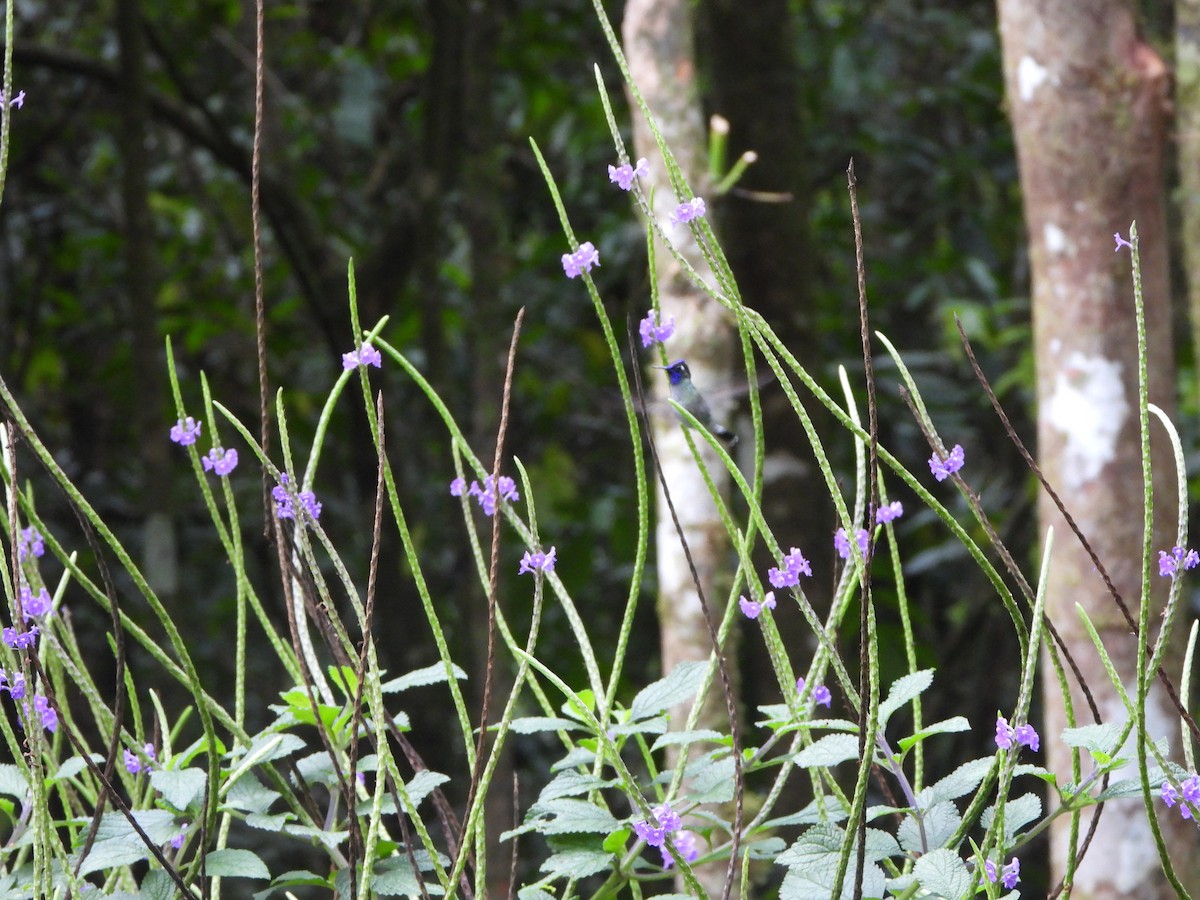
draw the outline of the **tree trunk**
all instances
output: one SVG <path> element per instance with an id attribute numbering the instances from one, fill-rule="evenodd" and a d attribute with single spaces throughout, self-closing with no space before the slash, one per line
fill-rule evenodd
<path id="1" fill-rule="evenodd" d="M 1200 0 L 1177 0 L 1175 7 L 1176 51 L 1175 100 L 1178 118 L 1176 131 L 1180 188 L 1180 205 L 1184 270 L 1187 290 L 1189 318 L 1193 348 L 1200 347 Z M 1200 382 L 1196 388 L 1200 397 Z"/>
<path id="2" fill-rule="evenodd" d="M 628 0 L 624 11 L 623 40 L 632 75 L 697 197 L 704 196 L 706 135 L 695 82 L 693 11 L 691 0 Z M 666 400 L 668 382 L 661 371 L 648 371 L 654 397 L 667 412 L 651 422 L 662 468 L 712 615 L 720 620 L 730 586 L 731 545 L 677 419 Z M 736 332 L 727 312 L 685 279 L 676 260 L 663 248 L 656 255 L 660 303 L 665 316 L 674 316 L 678 329 L 667 345 L 671 359 L 685 358 L 700 391 L 730 383 Z M 707 659 L 713 650 L 688 563 L 660 487 L 656 539 L 663 671 L 668 672 L 682 661 Z M 701 273 L 708 271 L 689 230 L 665 224 L 678 202 L 649 129 L 636 111 L 634 117 L 634 155 L 651 160 L 648 190 L 654 191 L 654 212 L 683 256 Z M 699 727 L 728 727 L 719 686 L 713 687 Z M 697 435 L 705 465 L 726 494 L 729 481 L 715 455 Z M 709 892 L 719 891 L 724 882 L 725 865 L 698 873 Z M 672 727 L 682 728 L 689 706 L 672 711 Z M 713 414 L 720 421 L 726 411 L 714 402 Z"/>
<path id="3" fill-rule="evenodd" d="M 1174 379 L 1162 169 L 1167 107 L 1167 73 L 1161 60 L 1137 35 L 1130 4 L 1113 0 L 998 0 L 1007 94 L 1016 140 L 1031 253 L 1039 410 L 1039 463 L 1112 576 L 1116 588 L 1135 611 L 1141 583 L 1142 489 L 1139 448 L 1136 339 L 1128 250 L 1114 256 L 1112 235 L 1138 221 L 1150 370 L 1150 401 L 1172 412 Z M 1039 500 L 1042 528 L 1054 527 L 1056 536 L 1045 608 L 1079 663 L 1106 722 L 1127 718 L 1073 606 L 1086 608 L 1127 686 L 1135 684 L 1135 641 L 1093 566 L 1047 496 Z M 1144 808 L 1137 800 L 1108 803 L 1091 847 L 1074 876 L 1074 898 L 1174 896 L 1161 873 Z M 1154 431 L 1155 548 L 1172 546 L 1176 513 L 1173 464 L 1161 430 Z M 1059 738 L 1067 718 L 1052 670 L 1043 664 L 1047 765 L 1064 781 L 1070 781 L 1069 751 Z M 1170 814 L 1159 817 L 1180 875 L 1193 891 L 1198 889 L 1193 826 Z M 1148 699 L 1147 717 L 1152 739 L 1168 734 L 1178 747 L 1177 718 L 1157 686 Z M 1056 881 L 1065 871 L 1069 822 L 1063 816 L 1051 831 L 1051 868 Z M 1088 715 L 1081 693 L 1073 695 L 1077 716 Z M 1153 603 L 1165 598 L 1165 580 L 1157 580 Z M 1181 657 L 1168 655 L 1166 669 L 1178 673 Z"/>

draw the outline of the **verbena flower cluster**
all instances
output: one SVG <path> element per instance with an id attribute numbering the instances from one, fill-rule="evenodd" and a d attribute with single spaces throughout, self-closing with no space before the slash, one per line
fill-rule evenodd
<path id="1" fill-rule="evenodd" d="M 272 497 L 276 505 L 276 513 L 280 519 L 295 518 L 295 503 L 290 488 L 289 476 L 285 473 L 281 473 L 279 484 L 272 489 Z M 322 509 L 322 505 L 311 490 L 303 490 L 296 495 L 295 500 L 299 500 L 300 508 L 314 520 L 319 519 Z"/>
<path id="2" fill-rule="evenodd" d="M 1010 750 L 1014 744 L 1028 747 L 1035 752 L 1039 750 L 1040 742 L 1039 735 L 1032 725 L 1026 723 L 1015 727 L 1010 726 L 1006 718 L 1001 715 L 997 716 L 995 742 L 1000 749 Z"/>
<path id="3" fill-rule="evenodd" d="M 998 872 L 995 864 L 992 860 L 985 861 L 985 873 L 989 882 L 994 883 L 999 879 L 1007 890 L 1014 889 L 1019 880 L 1020 866 L 1019 859 L 1014 858 Z"/>
<path id="4" fill-rule="evenodd" d="M 929 460 L 930 469 L 936 480 L 941 482 L 963 467 L 965 460 L 964 450 L 961 446 L 956 444 L 944 459 L 935 452 Z"/>
<path id="5" fill-rule="evenodd" d="M 659 314 L 651 309 L 638 325 L 643 348 L 647 348 L 656 343 L 663 343 L 673 335 L 675 330 L 675 317 L 668 317 L 663 321 L 659 319 Z"/>
<path id="6" fill-rule="evenodd" d="M 793 587 L 798 585 L 800 574 L 811 578 L 812 572 L 810 563 L 804 557 L 798 548 L 793 547 L 782 561 L 780 567 L 773 567 L 768 570 L 768 579 L 772 586 L 776 588 Z"/>
<path id="7" fill-rule="evenodd" d="M 832 694 L 828 687 L 819 684 L 813 686 L 811 693 L 812 699 L 815 705 L 822 705 L 827 708 L 831 708 Z M 803 693 L 805 689 L 806 683 L 805 678 L 799 677 L 796 683 L 796 689 L 798 693 Z"/>
<path id="8" fill-rule="evenodd" d="M 31 555 L 35 558 L 40 558 L 45 554 L 44 538 L 35 527 L 30 526 L 20 530 L 17 551 L 19 561 L 24 561 L 27 556 Z"/>
<path id="9" fill-rule="evenodd" d="M 493 477 L 490 475 L 485 478 L 482 488 L 478 481 L 472 480 L 468 489 L 465 478 L 456 478 L 451 481 L 449 489 L 452 496 L 461 496 L 465 493 L 475 498 L 486 515 L 491 516 L 495 514 L 499 498 L 514 502 L 520 498 L 513 478 L 506 476 L 499 476 L 498 485 L 493 485 Z"/>
<path id="10" fill-rule="evenodd" d="M 364 342 L 358 350 L 342 353 L 342 362 L 343 372 L 358 367 L 365 367 L 369 365 L 380 368 L 382 360 L 380 351 L 369 344 Z"/>
<path id="11" fill-rule="evenodd" d="M 1160 790 L 1161 799 L 1169 807 L 1174 807 L 1178 802 L 1180 815 L 1185 821 L 1193 818 L 1192 808 L 1200 809 L 1200 776 L 1193 774 L 1181 781 L 1179 790 L 1175 788 L 1169 781 L 1164 781 Z"/>
<path id="12" fill-rule="evenodd" d="M 537 551 L 526 551 L 521 560 L 518 575 L 538 571 L 549 573 L 554 571 L 556 560 L 556 548 L 552 546 L 547 552 Z"/>
<path id="13" fill-rule="evenodd" d="M 744 615 L 751 619 L 757 619 L 763 609 L 775 609 L 776 603 L 774 592 L 772 591 L 766 593 L 762 601 L 758 602 L 747 599 L 744 595 L 739 597 L 739 606 Z"/>
<path id="14" fill-rule="evenodd" d="M 1172 577 L 1182 570 L 1190 569 L 1200 565 L 1200 554 L 1195 550 L 1186 550 L 1182 547 L 1176 546 L 1169 553 L 1165 551 L 1159 551 L 1159 575 L 1166 577 Z"/>

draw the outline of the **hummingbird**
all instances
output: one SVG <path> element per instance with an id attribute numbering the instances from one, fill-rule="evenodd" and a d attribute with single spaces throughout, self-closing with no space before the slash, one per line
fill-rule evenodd
<path id="1" fill-rule="evenodd" d="M 692 382 L 690 370 L 685 360 L 680 359 L 667 366 L 654 366 L 666 370 L 669 380 L 669 388 L 670 398 L 687 410 L 702 425 L 719 438 L 727 442 L 730 448 L 737 446 L 738 436 L 713 419 L 709 406 Z"/>

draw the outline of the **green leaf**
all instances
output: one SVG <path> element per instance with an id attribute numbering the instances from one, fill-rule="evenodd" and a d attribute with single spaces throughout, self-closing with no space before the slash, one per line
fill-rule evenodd
<path id="1" fill-rule="evenodd" d="M 441 785 L 449 781 L 449 776 L 430 770 L 421 770 L 405 785 L 407 791 L 415 806 L 419 805 L 421 801 Z"/>
<path id="2" fill-rule="evenodd" d="M 12 797 L 23 802 L 29 793 L 29 785 L 27 780 L 19 767 L 14 764 L 0 764 L 0 795 Z"/>
<path id="3" fill-rule="evenodd" d="M 672 731 L 664 734 L 655 741 L 651 748 L 653 750 L 658 750 L 668 746 L 688 745 L 700 742 L 711 742 L 724 744 L 728 737 L 720 732 L 709 729 L 698 729 L 700 730 Z"/>
<path id="4" fill-rule="evenodd" d="M 573 770 L 567 770 L 560 773 L 543 788 L 538 799 L 538 803 L 543 803 L 562 797 L 578 796 L 610 786 L 615 782 Z"/>
<path id="5" fill-rule="evenodd" d="M 555 854 L 545 861 L 539 870 L 556 878 L 581 879 L 609 869 L 613 865 L 614 856 L 600 851 L 571 850 Z"/>
<path id="6" fill-rule="evenodd" d="M 659 716 L 652 718 L 632 721 L 628 723 L 612 725 L 608 729 L 610 737 L 625 736 L 636 734 L 654 734 L 661 735 L 666 733 L 668 728 L 668 721 L 666 716 Z"/>
<path id="7" fill-rule="evenodd" d="M 231 878 L 270 879 L 269 869 L 258 856 L 249 850 L 241 849 L 223 849 L 208 853 L 205 858 L 205 872 L 210 877 L 217 876 Z"/>
<path id="8" fill-rule="evenodd" d="M 945 847 L 961 823 L 960 813 L 953 803 L 946 801 L 936 804 L 925 811 L 922 819 L 925 841 L 921 840 L 921 830 L 914 815 L 906 814 L 897 830 L 897 837 L 902 847 L 909 852 L 924 852 Z"/>
<path id="9" fill-rule="evenodd" d="M 1030 793 L 1008 800 L 1005 806 L 1004 821 L 1004 833 L 1001 843 L 1005 846 L 1011 845 L 1020 828 L 1038 818 L 1042 812 L 1042 803 L 1038 796 Z M 991 806 L 984 811 L 981 822 L 985 829 L 991 829 L 995 814 L 995 807 Z"/>
<path id="10" fill-rule="evenodd" d="M 690 779 L 691 789 L 687 799 L 692 802 L 701 803 L 719 803 L 728 802 L 733 799 L 735 767 L 733 758 L 727 755 L 719 759 L 714 758 L 712 753 L 687 766 L 687 774 Z"/>
<path id="11" fill-rule="evenodd" d="M 918 803 L 923 808 L 928 808 L 941 801 L 957 799 L 974 790 L 981 782 L 995 763 L 995 757 L 983 757 L 965 763 L 933 785 L 925 788 L 918 795 Z"/>
<path id="12" fill-rule="evenodd" d="M 914 873 L 921 886 L 948 900 L 956 900 L 966 895 L 970 889 L 972 878 L 964 862 L 958 855 L 947 849 L 936 849 L 920 857 L 915 864 Z"/>
<path id="13" fill-rule="evenodd" d="M 430 685 L 448 681 L 445 663 L 439 662 L 423 668 L 415 670 L 384 683 L 380 689 L 383 693 L 400 692 L 411 688 Z M 465 681 L 468 677 L 467 673 L 456 665 L 452 664 L 453 674 L 456 679 Z"/>
<path id="14" fill-rule="evenodd" d="M 150 851 L 122 813 L 105 813 L 96 832 L 96 840 L 79 869 L 81 875 L 136 863 L 148 858 Z M 146 833 L 152 843 L 160 845 L 167 842 L 179 832 L 174 815 L 167 810 L 136 810 L 132 815 Z M 73 867 L 79 858 L 77 852 L 70 855 L 70 862 Z"/>
<path id="15" fill-rule="evenodd" d="M 513 719 L 510 724 L 510 731 L 517 734 L 530 734 L 542 732 L 553 732 L 561 730 L 577 730 L 580 726 L 577 721 L 565 718 L 541 716 L 531 716 Z"/>
<path id="16" fill-rule="evenodd" d="M 1109 787 L 1095 797 L 1096 802 L 1142 796 L 1142 783 L 1140 778 L 1130 778 L 1111 782 Z M 1156 790 L 1160 788 L 1165 776 L 1161 768 L 1155 766 L 1148 769 L 1148 781 L 1152 788 Z"/>
<path id="17" fill-rule="evenodd" d="M 848 760 L 859 758 L 859 739 L 857 735 L 834 733 L 821 738 L 795 754 L 793 760 L 795 765 L 802 768 L 808 768 L 816 766 L 829 767 Z"/>
<path id="18" fill-rule="evenodd" d="M 887 698 L 880 703 L 878 715 L 880 732 L 885 730 L 888 721 L 893 713 L 925 691 L 932 683 L 934 673 L 933 669 L 927 669 L 905 675 L 893 682 L 889 690 Z"/>
<path id="19" fill-rule="evenodd" d="M 822 824 L 809 829 L 789 848 L 776 858 L 776 863 L 789 867 L 779 893 L 780 900 L 828 900 L 833 892 L 844 831 L 840 827 Z M 868 864 L 864 869 L 863 898 L 883 897 L 886 888 L 886 878 L 876 862 L 900 853 L 900 849 L 893 838 L 885 832 L 868 827 L 865 854 Z M 853 876 L 849 873 L 843 882 L 841 898 L 853 897 Z"/>
<path id="20" fill-rule="evenodd" d="M 695 695 L 703 681 L 708 664 L 701 661 L 690 661 L 678 664 L 667 676 L 643 688 L 637 695 L 631 705 L 631 714 L 633 719 L 644 719 L 666 712 L 672 707 L 687 701 Z"/>
<path id="21" fill-rule="evenodd" d="M 955 716 L 928 726 L 908 737 L 903 738 L 898 741 L 898 745 L 902 752 L 906 752 L 913 746 L 929 737 L 937 734 L 965 732 L 970 730 L 969 720 L 962 716 Z"/>
<path id="22" fill-rule="evenodd" d="M 1062 739 L 1067 746 L 1078 747 L 1088 750 L 1092 755 L 1108 758 L 1115 756 L 1121 748 L 1117 744 L 1124 727 L 1124 722 L 1094 724 L 1064 729 Z"/>
<path id="23" fill-rule="evenodd" d="M 311 886 L 332 889 L 333 885 L 331 880 L 306 870 L 292 870 L 278 876 L 272 880 L 270 887 L 258 892 L 253 895 L 253 900 L 263 900 L 274 895 L 277 889 L 289 887 Z"/>
<path id="24" fill-rule="evenodd" d="M 150 785 L 163 795 L 163 799 L 177 810 L 185 811 L 202 796 L 207 782 L 207 772 L 196 768 L 188 768 L 181 770 L 154 769 L 150 774 Z"/>
<path id="25" fill-rule="evenodd" d="M 261 830 L 280 832 L 284 826 L 295 819 L 295 815 L 289 811 L 275 815 L 249 814 L 245 819 L 245 824 L 249 827 Z"/>
<path id="26" fill-rule="evenodd" d="M 538 803 L 529 812 L 539 818 L 539 824 L 537 830 L 544 834 L 598 833 L 607 835 L 621 825 L 606 808 L 586 801 L 569 798 L 562 798 L 543 803 Z"/>
<path id="27" fill-rule="evenodd" d="M 87 760 L 83 757 L 75 755 L 65 760 L 56 772 L 47 781 L 51 783 L 69 779 L 87 768 Z M 102 755 L 94 753 L 89 755 L 92 762 L 103 768 L 105 759 Z M 5 776 L 0 772 L 0 794 L 5 793 L 2 782 Z M 0 768 L 9 768 L 5 766 Z"/>
<path id="28" fill-rule="evenodd" d="M 244 812 L 265 813 L 281 794 L 262 785 L 252 773 L 240 779 L 230 788 L 225 797 L 225 806 Z"/>

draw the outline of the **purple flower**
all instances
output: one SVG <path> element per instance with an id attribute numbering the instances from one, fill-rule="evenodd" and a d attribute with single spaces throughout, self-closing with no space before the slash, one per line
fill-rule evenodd
<path id="1" fill-rule="evenodd" d="M 653 813 L 660 826 L 665 829 L 668 833 L 678 830 L 681 826 L 681 819 L 679 815 L 672 810 L 669 803 L 664 803 L 654 808 Z"/>
<path id="2" fill-rule="evenodd" d="M 661 827 L 654 827 L 644 820 L 634 823 L 634 831 L 638 838 L 650 846 L 661 848 L 666 838 L 666 830 Z"/>
<path id="3" fill-rule="evenodd" d="M 35 693 L 33 701 L 34 711 L 38 714 L 41 727 L 51 733 L 56 731 L 58 723 L 58 714 L 51 706 L 48 698 Z M 29 715 L 29 705 L 25 702 L 24 707 L 26 715 Z"/>
<path id="4" fill-rule="evenodd" d="M 1159 576 L 1173 576 L 1183 569 L 1191 569 L 1200 564 L 1200 555 L 1194 550 L 1186 550 L 1182 547 L 1176 545 L 1169 554 L 1164 551 L 1159 551 Z"/>
<path id="5" fill-rule="evenodd" d="M 998 873 L 994 862 L 990 860 L 985 862 L 985 873 L 989 882 L 995 883 L 998 877 L 1002 880 L 1003 886 L 1010 891 L 1015 887 L 1019 880 L 1020 864 L 1018 858 L 1013 857 L 1007 865 Z"/>
<path id="6" fill-rule="evenodd" d="M 901 501 L 894 501 L 880 508 L 876 514 L 876 524 L 884 524 L 893 521 L 903 515 L 903 507 Z"/>
<path id="7" fill-rule="evenodd" d="M 1113 235 L 1115 243 L 1114 252 L 1118 252 L 1122 246 L 1132 248 L 1132 244 L 1121 237 L 1122 236 L 1118 232 Z"/>
<path id="8" fill-rule="evenodd" d="M 675 328 L 675 322 L 674 317 L 668 317 L 665 321 L 661 321 L 654 310 L 650 310 L 640 323 L 639 328 L 643 347 L 647 348 L 656 343 L 663 343 L 673 335 Z"/>
<path id="9" fill-rule="evenodd" d="M 342 360 L 343 370 L 346 371 L 360 366 L 364 367 L 369 365 L 377 367 L 381 367 L 382 358 L 380 352 L 368 343 L 364 342 L 357 351 L 352 351 L 342 354 Z"/>
<path id="10" fill-rule="evenodd" d="M 704 216 L 706 212 L 705 202 L 702 198 L 696 197 L 678 205 L 670 215 L 670 224 L 674 226 L 686 223 L 698 217 Z"/>
<path id="11" fill-rule="evenodd" d="M 944 460 L 940 458 L 936 452 L 929 458 L 929 465 L 932 473 L 937 481 L 943 481 L 952 474 L 958 471 L 963 467 L 965 459 L 963 448 L 956 444 Z"/>
<path id="12" fill-rule="evenodd" d="M 272 489 L 272 496 L 276 503 L 277 515 L 281 518 L 295 518 L 295 510 L 292 496 L 288 490 L 289 479 L 287 473 L 281 473 L 280 484 Z M 322 508 L 322 504 L 317 500 L 314 493 L 310 490 L 300 491 L 297 496 L 302 510 L 315 520 L 319 519 Z"/>
<path id="13" fill-rule="evenodd" d="M 827 708 L 831 708 L 831 692 L 825 685 L 814 685 L 811 695 L 815 705 L 822 705 Z M 806 684 L 805 679 L 802 677 L 797 679 L 796 687 L 798 693 L 803 693 Z"/>
<path id="14" fill-rule="evenodd" d="M 226 476 L 237 466 L 238 456 L 236 449 L 226 449 L 219 447 L 214 447 L 201 460 L 203 467 L 205 471 L 212 471 L 219 476 Z"/>
<path id="15" fill-rule="evenodd" d="M 515 486 L 515 481 L 510 477 L 501 475 L 498 481 L 498 491 L 493 485 L 492 476 L 488 475 L 485 480 L 482 488 L 477 481 L 472 481 L 467 493 L 476 498 L 486 515 L 491 516 L 495 514 L 499 497 L 514 502 L 520 498 Z"/>
<path id="16" fill-rule="evenodd" d="M 130 750 L 125 748 L 123 755 L 125 767 L 130 774 L 137 774 L 142 771 L 147 771 L 153 766 L 149 765 L 156 761 L 156 756 L 153 744 L 147 742 L 143 747 L 144 754 L 151 763 L 143 766 L 139 757 Z"/>
<path id="17" fill-rule="evenodd" d="M 19 531 L 18 552 L 18 559 L 23 560 L 31 553 L 36 558 L 43 557 L 45 550 L 44 541 L 42 536 L 35 527 L 31 526 Z"/>
<path id="18" fill-rule="evenodd" d="M 769 568 L 768 573 L 768 578 L 772 586 L 778 588 L 793 587 L 799 584 L 799 578 L 801 574 L 811 577 L 812 573 L 810 564 L 797 548 L 793 547 L 788 555 L 784 557 L 780 568 Z"/>
<path id="19" fill-rule="evenodd" d="M 619 166 L 608 165 L 608 170 L 611 182 L 616 183 L 624 191 L 631 190 L 634 179 L 648 174 L 648 161 L 644 158 L 640 158 L 634 167 L 627 163 Z"/>
<path id="20" fill-rule="evenodd" d="M 850 541 L 844 528 L 839 528 L 834 537 L 834 545 L 837 553 L 843 560 L 849 560 L 851 549 Z M 869 540 L 869 533 L 864 529 L 855 529 L 855 539 L 865 559 Z"/>
<path id="21" fill-rule="evenodd" d="M 465 479 L 461 477 L 457 477 L 451 481 L 449 488 L 451 496 L 461 497 L 466 492 L 467 488 Z"/>
<path id="22" fill-rule="evenodd" d="M 584 273 L 589 272 L 595 266 L 600 266 L 599 255 L 591 241 L 580 244 L 575 253 L 562 254 L 562 263 L 565 274 L 570 278 L 575 278 Z"/>
<path id="23" fill-rule="evenodd" d="M 0 669 L 0 689 L 8 691 L 14 700 L 18 700 L 24 697 L 26 690 L 26 684 L 24 676 L 19 672 L 13 673 L 11 679 L 5 669 Z"/>
<path id="24" fill-rule="evenodd" d="M 678 830 L 671 838 L 679 855 L 690 864 L 699 858 L 700 852 L 698 837 L 695 833 L 689 830 Z M 663 869 L 670 869 L 674 864 L 674 860 L 665 844 L 659 848 L 663 858 Z"/>
<path id="25" fill-rule="evenodd" d="M 22 89 L 9 103 L 9 105 L 18 109 L 23 108 L 26 96 L 26 92 Z M 0 91 L 0 102 L 4 102 L 4 96 L 2 91 Z"/>
<path id="26" fill-rule="evenodd" d="M 51 608 L 52 600 L 47 590 L 43 586 L 37 595 L 33 594 L 31 589 L 26 585 L 22 585 L 20 591 L 21 606 L 24 613 L 25 621 L 45 615 Z"/>
<path id="27" fill-rule="evenodd" d="M 187 831 L 187 825 L 186 823 L 181 826 L 178 834 L 172 838 L 169 842 L 172 848 L 178 850 L 183 845 Z"/>
<path id="28" fill-rule="evenodd" d="M 537 570 L 545 572 L 554 572 L 556 560 L 556 548 L 552 546 L 548 552 L 538 551 L 534 552 L 526 551 L 521 560 L 518 574 L 523 574 Z"/>
<path id="29" fill-rule="evenodd" d="M 1014 734 L 1014 738 L 1019 745 L 1027 746 L 1035 752 L 1039 750 L 1040 742 L 1039 736 L 1033 726 L 1027 723 L 1016 727 Z"/>
<path id="30" fill-rule="evenodd" d="M 179 419 L 175 425 L 170 429 L 170 439 L 174 442 L 183 446 L 194 444 L 202 429 L 202 425 L 196 422 L 193 417 L 189 416 L 183 419 Z"/>
<path id="31" fill-rule="evenodd" d="M 1182 819 L 1193 819 L 1192 807 L 1200 807 L 1200 777 L 1194 774 L 1181 781 L 1182 795 L 1182 800 L 1187 802 L 1181 803 L 1179 811 Z M 1161 787 L 1160 796 L 1168 807 L 1174 807 L 1181 797 L 1181 793 L 1169 781 L 1164 781 Z"/>
<path id="32" fill-rule="evenodd" d="M 23 650 L 31 646 L 36 642 L 36 638 L 40 631 L 39 626 L 34 626 L 27 631 L 19 632 L 12 626 L 6 626 L 0 631 L 0 635 L 4 643 L 14 649 Z"/>
<path id="33" fill-rule="evenodd" d="M 996 731 L 995 740 L 997 747 L 1001 749 L 1010 750 L 1015 742 L 1018 746 L 1026 746 L 1036 752 L 1040 745 L 1040 737 L 1032 725 L 1025 724 L 1015 727 L 1010 726 L 1006 718 L 998 714 L 996 724 Z"/>
<path id="34" fill-rule="evenodd" d="M 773 591 L 766 593 L 762 602 L 757 602 L 749 600 L 744 596 L 739 597 L 739 605 L 744 615 L 751 619 L 757 619 L 763 609 L 775 609 L 776 603 Z"/>

